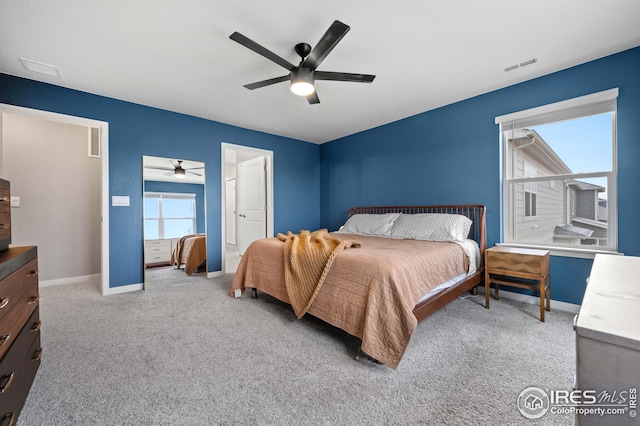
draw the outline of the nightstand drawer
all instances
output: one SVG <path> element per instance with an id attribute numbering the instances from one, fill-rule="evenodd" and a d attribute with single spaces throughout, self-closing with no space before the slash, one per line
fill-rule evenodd
<path id="1" fill-rule="evenodd" d="M 523 278 L 529 278 L 536 279 L 547 274 L 549 270 L 549 252 L 545 250 L 525 249 L 517 249 L 506 247 L 499 247 L 499 250 L 486 250 L 487 257 L 486 264 L 492 273 L 498 274 L 511 275 L 514 273 Z"/>

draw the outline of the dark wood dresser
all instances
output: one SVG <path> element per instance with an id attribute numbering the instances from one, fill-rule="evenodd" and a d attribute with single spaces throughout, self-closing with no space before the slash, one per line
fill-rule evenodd
<path id="1" fill-rule="evenodd" d="M 37 247 L 33 246 L 2 248 L 0 243 L 0 425 L 15 425 L 39 367 L 41 358 L 39 306 Z M 9 210 L 8 182 L 0 180 L 0 226 L 0 240 L 10 240 L 10 214 L 3 210 Z"/>

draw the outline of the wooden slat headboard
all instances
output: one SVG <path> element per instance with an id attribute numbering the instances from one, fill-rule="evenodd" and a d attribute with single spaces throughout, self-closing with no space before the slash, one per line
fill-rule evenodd
<path id="1" fill-rule="evenodd" d="M 469 233 L 469 237 L 477 242 L 480 248 L 481 260 L 481 267 L 484 267 L 484 253 L 487 247 L 486 237 L 485 206 L 481 205 L 446 205 L 442 206 L 379 206 L 357 207 L 352 208 L 349 213 L 349 217 L 355 214 L 374 214 L 397 213 L 411 214 L 426 213 L 439 213 L 458 214 L 463 215 L 471 219 L 473 223 Z"/>

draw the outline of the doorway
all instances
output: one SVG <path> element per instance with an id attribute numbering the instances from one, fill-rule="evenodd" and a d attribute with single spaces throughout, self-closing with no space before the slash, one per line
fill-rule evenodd
<path id="1" fill-rule="evenodd" d="M 87 136 L 87 144 L 84 148 L 84 155 L 88 155 L 92 160 L 100 163 L 100 168 L 96 182 L 92 186 L 91 190 L 95 192 L 99 201 L 95 211 L 95 235 L 91 237 L 99 240 L 96 257 L 96 274 L 78 276 L 76 272 L 63 272 L 60 279 L 42 280 L 52 285 L 84 281 L 88 279 L 95 279 L 100 281 L 100 290 L 103 295 L 110 294 L 109 283 L 109 236 L 108 159 L 108 123 L 89 119 L 4 104 L 0 104 L 0 153 L 3 152 L 3 144 L 7 135 L 7 123 L 11 122 L 10 117 L 19 117 L 24 121 L 32 120 L 62 127 L 74 127 L 83 128 Z M 6 176 L 5 172 L 0 163 L 0 175 Z M 35 240 L 28 244 L 39 243 Z M 17 240 L 13 243 L 21 244 Z M 68 195 L 74 196 L 74 193 Z"/>
<path id="2" fill-rule="evenodd" d="M 266 227 L 266 237 L 274 237 L 273 204 L 273 152 L 271 151 L 226 143 L 222 143 L 221 167 L 222 173 L 222 219 L 221 229 L 222 233 L 222 273 L 234 273 L 240 260 L 240 255 L 238 251 L 238 220 L 237 199 L 238 189 L 236 184 L 238 164 L 264 156 L 265 174 Z"/>

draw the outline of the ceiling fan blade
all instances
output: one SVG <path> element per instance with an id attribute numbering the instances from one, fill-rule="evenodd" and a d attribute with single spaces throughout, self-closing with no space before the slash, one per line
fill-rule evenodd
<path id="1" fill-rule="evenodd" d="M 315 70 L 325 58 L 333 49 L 337 44 L 346 34 L 351 29 L 348 25 L 336 20 L 322 37 L 309 54 L 303 61 L 302 66 L 306 67 L 312 70 Z"/>
<path id="2" fill-rule="evenodd" d="M 285 75 L 287 76 L 283 76 L 270 79 L 244 85 L 243 87 L 248 88 L 246 89 L 252 90 L 263 87 L 281 82 L 288 81 L 290 80 L 290 75 Z"/>
<path id="3" fill-rule="evenodd" d="M 308 103 L 311 104 L 319 104 L 320 102 L 319 97 L 318 99 L 317 93 L 315 90 L 313 93 L 307 96 Z"/>
<path id="4" fill-rule="evenodd" d="M 164 170 L 174 170 L 174 168 L 163 167 L 157 166 L 146 165 L 143 167 L 147 169 Z"/>
<path id="5" fill-rule="evenodd" d="M 198 176 L 204 176 L 201 173 L 197 173 L 190 170 L 187 170 L 187 173 Z"/>
<path id="6" fill-rule="evenodd" d="M 229 38 L 268 59 L 285 68 L 290 71 L 296 66 L 285 59 L 274 53 L 238 32 L 234 32 Z"/>
<path id="7" fill-rule="evenodd" d="M 201 167 L 195 167 L 185 168 L 185 170 L 191 170 L 204 169 L 205 167 L 203 166 Z"/>
<path id="8" fill-rule="evenodd" d="M 370 83 L 374 80 L 376 76 L 367 74 L 347 73 L 337 72 L 315 71 L 314 76 L 315 80 L 329 80 L 338 81 L 359 82 Z"/>

